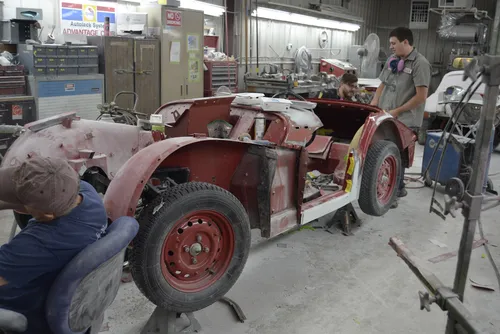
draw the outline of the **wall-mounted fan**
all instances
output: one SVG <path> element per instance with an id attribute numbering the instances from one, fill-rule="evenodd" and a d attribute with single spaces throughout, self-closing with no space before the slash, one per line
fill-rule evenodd
<path id="1" fill-rule="evenodd" d="M 360 77 L 367 78 L 376 78 L 379 72 L 378 70 L 380 51 L 380 40 L 377 34 L 371 33 L 366 39 L 363 46 L 358 49 L 357 53 L 360 58 L 360 67 L 359 71 Z"/>

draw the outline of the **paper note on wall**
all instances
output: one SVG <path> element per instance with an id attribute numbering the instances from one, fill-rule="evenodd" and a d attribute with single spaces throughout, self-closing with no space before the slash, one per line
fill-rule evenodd
<path id="1" fill-rule="evenodd" d="M 171 43 L 170 54 L 170 62 L 173 63 L 179 63 L 180 61 L 180 59 L 181 45 L 179 41 L 174 41 Z"/>
<path id="2" fill-rule="evenodd" d="M 191 34 L 187 36 L 187 51 L 190 52 L 195 51 L 199 51 L 200 47 L 199 46 L 199 35 L 193 34 L 191 36 Z"/>
<path id="3" fill-rule="evenodd" d="M 201 82 L 200 81 L 200 75 L 201 69 L 200 62 L 198 58 L 190 57 L 188 61 L 188 69 L 189 73 L 188 78 L 188 82 L 193 83 Z"/>

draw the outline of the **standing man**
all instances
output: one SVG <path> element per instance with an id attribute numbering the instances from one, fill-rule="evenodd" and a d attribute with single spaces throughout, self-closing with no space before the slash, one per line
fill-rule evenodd
<path id="1" fill-rule="evenodd" d="M 388 112 L 416 133 L 417 133 L 423 121 L 424 109 L 431 78 L 431 66 L 427 59 L 421 54 L 416 49 L 413 45 L 413 34 L 410 29 L 403 27 L 399 27 L 390 32 L 390 48 L 393 54 L 389 59 L 380 76 L 381 84 L 378 88 L 370 105 L 375 105 Z M 401 168 L 399 180 L 398 198 L 407 196 L 404 181 L 404 168 Z M 396 208 L 399 202 L 395 201 L 391 207 Z"/>

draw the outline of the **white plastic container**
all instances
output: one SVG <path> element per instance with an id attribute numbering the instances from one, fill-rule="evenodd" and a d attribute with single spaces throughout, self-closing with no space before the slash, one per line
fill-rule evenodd
<path id="1" fill-rule="evenodd" d="M 261 100 L 265 95 L 261 93 L 238 93 L 240 94 L 236 94 L 236 98 L 233 100 L 233 104 L 250 105 L 259 105 L 261 104 Z"/>
<path id="2" fill-rule="evenodd" d="M 261 113 L 260 113 L 256 115 L 254 119 L 255 121 L 255 127 L 254 125 L 255 130 L 254 139 L 257 140 L 262 140 L 264 136 L 265 132 L 265 128 L 266 124 L 265 116 Z"/>
<path id="3" fill-rule="evenodd" d="M 293 100 L 291 101 L 293 106 L 297 108 L 312 110 L 317 107 L 317 103 L 307 101 Z"/>
<path id="4" fill-rule="evenodd" d="M 262 98 L 261 99 L 261 107 L 264 111 L 277 112 L 284 112 L 289 110 L 292 103 L 290 100 L 285 99 L 271 98 L 264 97 Z"/>

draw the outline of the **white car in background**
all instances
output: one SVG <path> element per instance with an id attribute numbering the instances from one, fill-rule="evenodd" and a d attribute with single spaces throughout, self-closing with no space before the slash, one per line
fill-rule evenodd
<path id="1" fill-rule="evenodd" d="M 471 79 L 463 80 L 464 70 L 460 70 L 446 73 L 435 92 L 426 99 L 424 120 L 418 136 L 418 141 L 421 146 L 425 144 L 427 130 L 442 129 L 451 117 L 456 106 L 458 104 L 472 82 Z M 452 129 L 453 133 L 469 138 L 474 139 L 478 128 L 480 115 L 483 104 L 484 84 L 480 83 L 455 124 Z M 494 148 L 500 144 L 500 131 L 498 127 L 500 123 L 500 115 L 498 112 L 500 109 L 500 98 L 497 98 L 497 117 L 495 125 L 496 128 L 494 142 Z M 476 88 L 476 84 L 471 90 L 472 91 Z"/>

